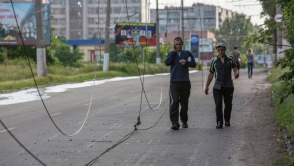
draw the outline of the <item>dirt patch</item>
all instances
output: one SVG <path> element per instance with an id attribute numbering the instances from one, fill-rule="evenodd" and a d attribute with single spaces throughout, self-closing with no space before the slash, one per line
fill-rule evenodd
<path id="1" fill-rule="evenodd" d="M 246 140 L 246 144 L 242 149 L 242 155 L 244 158 L 244 165 L 253 166 L 261 166 L 278 165 L 282 165 L 284 156 L 287 155 L 286 147 L 284 143 L 283 134 L 282 130 L 277 125 L 274 120 L 274 113 L 275 107 L 271 100 L 271 95 L 270 84 L 264 79 L 260 79 L 255 81 L 255 87 L 251 89 L 252 93 L 248 98 L 248 102 L 246 105 L 246 109 L 251 109 L 250 113 L 248 116 L 248 120 L 244 130 Z"/>

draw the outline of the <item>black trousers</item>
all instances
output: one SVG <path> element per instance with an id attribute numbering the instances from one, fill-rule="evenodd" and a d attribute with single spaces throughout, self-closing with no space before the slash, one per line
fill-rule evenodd
<path id="1" fill-rule="evenodd" d="M 191 87 L 191 85 L 190 81 L 180 81 L 178 82 L 170 82 L 170 119 L 172 123 L 173 124 L 177 124 L 179 120 L 179 115 L 182 122 L 187 122 L 188 120 L 188 105 Z M 179 111 L 179 103 L 181 105 L 180 114 Z"/>
<path id="2" fill-rule="evenodd" d="M 216 119 L 217 123 L 219 120 L 222 124 L 223 123 L 223 119 L 225 119 L 225 121 L 230 121 L 232 108 L 233 93 L 234 89 L 233 87 L 231 88 L 226 88 L 222 87 L 221 90 L 213 89 L 213 95 L 215 103 Z M 224 110 L 224 115 L 223 112 L 222 108 L 223 104 L 223 100 L 224 102 L 225 107 Z"/>

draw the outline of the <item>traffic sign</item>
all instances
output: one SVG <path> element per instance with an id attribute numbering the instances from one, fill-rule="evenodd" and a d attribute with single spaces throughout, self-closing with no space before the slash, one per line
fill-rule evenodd
<path id="1" fill-rule="evenodd" d="M 277 23 L 281 23 L 282 21 L 282 14 L 281 13 L 277 13 L 274 17 L 275 22 Z"/>

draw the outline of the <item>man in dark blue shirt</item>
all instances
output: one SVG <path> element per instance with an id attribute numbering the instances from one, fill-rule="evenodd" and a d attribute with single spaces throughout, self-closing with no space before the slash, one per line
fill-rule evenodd
<path id="1" fill-rule="evenodd" d="M 215 83 L 213 89 L 213 95 L 215 103 L 216 118 L 217 124 L 216 128 L 218 129 L 222 128 L 223 124 L 223 119 L 225 119 L 225 126 L 230 126 L 230 121 L 232 108 L 232 104 L 234 87 L 232 77 L 232 68 L 234 71 L 234 75 L 236 79 L 239 77 L 239 72 L 237 66 L 233 57 L 232 56 L 228 56 L 225 54 L 226 50 L 226 48 L 225 44 L 221 43 L 220 43 L 216 45 L 217 53 L 218 51 L 218 56 L 213 59 L 212 60 L 206 85 L 205 90 L 205 94 L 207 95 L 208 94 L 209 86 L 212 80 L 214 75 L 215 75 Z M 224 116 L 223 113 L 222 108 L 222 104 L 223 100 L 225 105 L 224 112 Z"/>
<path id="2" fill-rule="evenodd" d="M 189 77 L 189 67 L 195 68 L 196 64 L 195 59 L 191 52 L 186 50 L 182 50 L 183 42 L 179 36 L 174 39 L 173 49 L 175 50 L 169 52 L 164 63 L 167 66 L 171 66 L 170 69 L 170 118 L 172 125 L 171 129 L 178 130 L 180 126 L 178 120 L 179 122 L 179 115 L 182 122 L 182 128 L 189 128 L 187 123 L 188 119 L 188 102 L 190 94 L 191 85 Z M 179 114 L 179 104 L 181 105 L 181 109 Z"/>

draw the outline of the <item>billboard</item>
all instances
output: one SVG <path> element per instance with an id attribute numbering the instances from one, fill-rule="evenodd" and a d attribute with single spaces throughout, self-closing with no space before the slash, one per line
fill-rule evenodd
<path id="1" fill-rule="evenodd" d="M 156 24 L 152 23 L 132 23 L 122 22 L 118 22 L 115 27 L 115 40 L 116 46 L 127 46 L 125 47 L 132 46 L 156 46 Z"/>
<path id="2" fill-rule="evenodd" d="M 38 11 L 35 10 L 35 3 L 0 3 L 0 45 L 10 46 L 13 45 L 17 46 L 18 45 L 23 45 L 21 38 L 21 36 L 24 42 L 24 45 L 36 45 L 37 34 L 36 31 L 36 15 L 39 12 L 43 12 L 43 24 L 44 30 L 43 28 L 44 35 L 45 45 L 50 45 L 50 4 L 43 4 L 42 10 Z M 17 24 L 19 26 L 19 30 L 18 28 Z"/>
<path id="3" fill-rule="evenodd" d="M 213 52 L 213 42 L 212 38 L 201 38 L 199 41 L 200 49 L 199 47 L 199 52 L 204 53 L 209 53 Z"/>
<path id="4" fill-rule="evenodd" d="M 191 43 L 189 44 L 192 46 L 199 46 L 199 36 L 197 35 L 191 35 L 190 38 Z"/>

